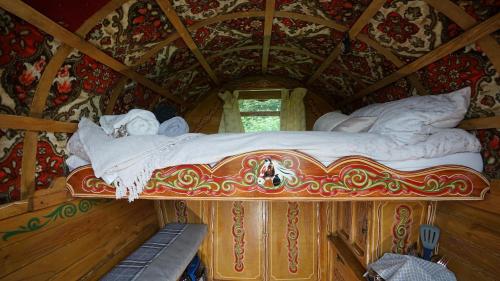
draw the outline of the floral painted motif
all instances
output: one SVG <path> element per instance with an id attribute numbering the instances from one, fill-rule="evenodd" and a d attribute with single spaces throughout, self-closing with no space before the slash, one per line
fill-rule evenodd
<path id="1" fill-rule="evenodd" d="M 454 23 L 431 7 L 424 1 L 387 1 L 371 20 L 367 26 L 363 31 L 382 45 L 391 49 L 404 61 L 409 62 L 436 48 L 443 43 L 458 35 L 463 31 Z"/>
<path id="2" fill-rule="evenodd" d="M 66 144 L 68 139 L 68 135 L 63 133 L 52 133 L 44 132 L 40 134 L 37 145 L 37 150 L 35 180 L 35 185 L 36 189 L 48 188 L 54 178 L 64 176 L 66 171 L 65 160 L 67 157 L 68 153 L 66 149 Z"/>
<path id="3" fill-rule="evenodd" d="M 168 19 L 156 2 L 151 0 L 130 0 L 114 11 L 96 25 L 92 29 L 86 36 L 87 40 L 118 60 L 129 66 L 135 64 L 140 57 L 156 43 L 165 39 L 175 31 Z"/>
<path id="4" fill-rule="evenodd" d="M 0 9 L 0 20 L 2 23 L 2 28 L 0 31 L 0 80 L 1 85 L 0 92 L 0 111 L 5 113 L 27 115 L 37 84 L 46 65 L 59 45 L 59 43 L 33 26 L 14 16 Z"/>
<path id="5" fill-rule="evenodd" d="M 432 93 L 437 94 L 451 92 L 465 87 L 470 86 L 472 91 L 471 98 L 471 105 L 467 114 L 468 118 L 495 115 L 495 112 L 500 112 L 500 94 L 499 89 L 500 77 L 486 57 L 474 50 L 463 50 L 447 56 L 429 65 L 419 72 L 421 81 L 429 88 Z"/>
<path id="6" fill-rule="evenodd" d="M 483 158 L 484 164 L 484 172 L 488 177 L 492 179 L 496 179 L 500 178 L 500 130 L 494 129 L 490 129 L 486 130 L 478 130 L 473 132 L 480 141 L 482 145 L 482 149 L 481 153 Z"/>
<path id="7" fill-rule="evenodd" d="M 82 80 L 82 89 L 88 92 L 99 95 L 105 94 L 111 87 L 116 81 L 118 74 L 112 70 L 108 67 L 96 61 L 90 57 L 85 54 L 82 59 L 76 66 L 75 73 L 77 77 Z"/>
<path id="8" fill-rule="evenodd" d="M 95 119 L 103 112 L 109 98 L 111 92 L 119 78 L 119 74 L 108 67 L 79 52 L 73 51 L 66 59 L 59 70 L 52 84 L 50 91 L 44 116 L 55 120 L 68 121 L 78 120 L 83 116 Z"/>
<path id="9" fill-rule="evenodd" d="M 1 129 L 0 134 L 0 204 L 20 200 L 20 171 L 22 163 L 23 147 L 23 139 L 24 133 L 12 130 L 7 130 Z"/>
<path id="10" fill-rule="evenodd" d="M 417 25 L 411 22 L 407 19 L 402 17 L 401 15 L 396 12 L 390 12 L 386 17 L 384 21 L 377 25 L 377 29 L 382 32 L 394 40 L 399 43 L 403 43 L 409 39 L 419 31 L 419 29 Z"/>
<path id="11" fill-rule="evenodd" d="M 332 0 L 328 1 L 322 0 L 324 1 L 320 1 L 320 7 L 328 16 L 336 21 L 341 24 L 349 26 L 353 25 L 357 19 L 364 11 L 368 6 L 372 0 L 359 0 L 355 1 L 337 0 Z"/>
<path id="12" fill-rule="evenodd" d="M 186 25 L 189 26 L 199 21 L 222 14 L 236 12 L 253 11 L 264 10 L 265 4 L 263 0 L 206 0 L 201 1 L 193 0 L 173 0 L 172 3 L 176 12 Z"/>

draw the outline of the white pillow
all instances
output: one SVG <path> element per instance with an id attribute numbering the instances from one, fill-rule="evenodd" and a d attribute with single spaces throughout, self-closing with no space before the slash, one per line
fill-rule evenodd
<path id="1" fill-rule="evenodd" d="M 341 113 L 340 111 L 333 111 L 335 112 L 330 112 L 325 114 L 316 120 L 315 125 L 314 123 L 313 130 L 316 131 L 332 131 L 335 127 L 349 118 L 349 116 Z"/>
<path id="2" fill-rule="evenodd" d="M 378 117 L 376 121 L 369 130 L 369 132 L 384 134 L 390 136 L 396 141 L 406 144 L 413 144 L 424 140 L 431 134 L 443 128 L 451 128 L 456 126 L 464 117 L 467 111 L 470 100 L 470 87 L 468 87 L 448 94 L 421 96 L 412 97 L 382 104 L 375 104 L 359 109 L 350 115 L 354 117 L 360 117 L 367 116 Z"/>
<path id="3" fill-rule="evenodd" d="M 347 132 L 352 133 L 367 132 L 377 120 L 377 117 L 349 117 L 348 119 L 342 122 L 338 125 L 334 127 L 332 131 L 339 132 Z"/>

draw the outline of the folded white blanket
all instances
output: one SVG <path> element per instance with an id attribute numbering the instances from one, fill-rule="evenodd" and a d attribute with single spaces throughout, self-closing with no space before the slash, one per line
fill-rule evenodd
<path id="1" fill-rule="evenodd" d="M 200 134 L 185 134 L 174 138 L 163 136 L 132 136 L 115 139 L 105 134 L 103 130 L 88 119 L 82 118 L 78 130 L 81 140 L 90 159 L 96 176 L 106 179 L 117 179 L 112 183 L 117 187 L 116 198 L 128 196 L 130 201 L 137 199 L 155 169 L 184 164 L 207 164 L 217 162 L 225 157 L 237 154 L 264 149 L 281 149 L 298 150 L 310 155 L 322 163 L 329 163 L 338 158 L 346 156 L 359 155 L 368 157 L 378 161 L 390 161 L 440 157 L 450 154 L 462 152 L 480 152 L 480 144 L 474 136 L 460 129 L 445 129 L 429 137 L 426 141 L 411 145 L 403 145 L 399 144 L 387 136 L 370 133 L 308 132 L 268 132 L 206 135 Z"/>
<path id="2" fill-rule="evenodd" d="M 189 127 L 186 121 L 181 117 L 174 117 L 167 120 L 160 124 L 158 132 L 159 135 L 162 135 L 170 137 L 175 137 L 189 132 Z"/>
<path id="3" fill-rule="evenodd" d="M 151 135 L 157 135 L 159 127 L 159 123 L 156 118 L 152 112 L 146 110 L 136 109 L 131 109 L 128 113 L 120 115 L 107 115 L 101 116 L 99 121 L 102 128 L 108 135 L 113 135 L 119 130 L 125 127 L 128 136 Z"/>

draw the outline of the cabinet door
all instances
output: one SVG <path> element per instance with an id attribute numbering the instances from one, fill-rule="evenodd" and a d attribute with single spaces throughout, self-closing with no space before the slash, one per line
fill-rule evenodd
<path id="1" fill-rule="evenodd" d="M 337 205 L 337 212 L 338 232 L 339 236 L 348 244 L 351 242 L 349 242 L 352 238 L 352 202 L 339 202 Z"/>
<path id="2" fill-rule="evenodd" d="M 370 238 L 371 247 L 369 261 L 374 261 L 387 252 L 400 253 L 406 253 L 407 248 L 413 243 L 419 241 L 419 225 L 424 224 L 427 216 L 427 202 L 376 202 L 372 215 L 373 227 L 373 231 Z"/>
<path id="3" fill-rule="evenodd" d="M 368 220 L 369 216 L 372 206 L 372 202 L 354 202 L 353 205 L 353 237 L 351 246 L 356 257 L 362 264 L 366 265 L 367 240 L 368 236 Z"/>
<path id="4" fill-rule="evenodd" d="M 269 221 L 268 225 L 269 241 L 268 247 L 269 251 L 269 280 L 318 280 L 318 245 L 319 241 L 318 232 L 318 220 L 317 211 L 318 203 L 304 202 L 269 202 Z"/>
<path id="5" fill-rule="evenodd" d="M 236 201 L 232 202 L 220 202 L 214 203 L 214 215 L 213 252 L 213 275 L 215 280 L 263 280 L 265 254 L 264 227 L 264 202 L 249 202 Z"/>

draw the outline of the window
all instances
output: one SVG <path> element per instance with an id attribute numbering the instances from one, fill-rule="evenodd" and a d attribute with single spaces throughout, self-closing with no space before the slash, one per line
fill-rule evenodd
<path id="1" fill-rule="evenodd" d="M 245 132 L 274 131 L 280 131 L 280 119 L 281 99 L 267 99 L 263 100 L 253 99 L 239 99 L 239 107 L 242 118 L 243 127 Z"/>

